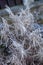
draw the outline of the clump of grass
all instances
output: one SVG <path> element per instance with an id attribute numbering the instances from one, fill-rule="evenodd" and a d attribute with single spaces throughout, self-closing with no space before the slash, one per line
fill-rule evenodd
<path id="1" fill-rule="evenodd" d="M 43 46 L 42 48 L 43 40 L 41 32 L 43 32 L 43 28 L 42 30 L 41 27 L 37 24 L 38 27 L 35 27 L 36 22 L 35 24 L 34 22 L 34 18 L 29 9 L 28 8 L 24 10 L 22 8 L 21 12 L 20 12 L 16 15 L 14 15 L 10 8 L 7 6 L 6 7 L 6 11 L 8 12 L 9 16 L 8 17 L 11 21 L 12 24 L 9 24 L 7 20 L 5 18 L 1 17 L 3 23 L 1 24 L 3 24 L 3 28 L 1 30 L 0 43 L 1 41 L 0 46 L 0 50 L 2 48 L 3 51 L 0 51 L 0 60 L 1 60 L 0 64 L 5 65 L 41 65 L 43 61 L 42 56 L 43 58 L 43 51 L 42 53 L 43 48 L 42 50 Z M 17 15 L 20 14 L 19 16 Z"/>

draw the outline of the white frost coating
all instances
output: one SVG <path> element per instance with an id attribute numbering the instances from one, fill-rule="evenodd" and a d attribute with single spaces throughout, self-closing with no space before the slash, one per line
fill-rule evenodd
<path id="1" fill-rule="evenodd" d="M 40 64 L 41 65 L 42 60 L 43 62 L 43 28 L 39 27 L 41 26 L 39 25 L 34 22 L 34 18 L 32 14 L 29 9 L 30 8 L 26 8 L 24 11 L 22 8 L 21 12 L 18 13 L 18 14 L 14 15 L 11 10 L 7 5 L 6 8 L 7 13 L 8 11 L 9 16 L 8 16 L 10 19 L 10 21 L 9 21 L 2 17 L 2 23 L 3 21 L 2 25 L 3 24 L 1 29 L 0 30 L 1 31 L 0 40 L 1 44 L 0 42 L 0 65 L 36 65 L 36 61 L 37 63 L 37 65 L 39 65 Z M 19 14 L 19 16 L 17 15 Z"/>
<path id="2" fill-rule="evenodd" d="M 21 19 L 22 23 L 23 21 L 24 26 L 27 26 L 33 23 L 34 23 L 34 18 L 29 9 L 29 8 L 25 10 L 21 9 L 21 10 L 20 14 L 19 19 Z"/>
<path id="3" fill-rule="evenodd" d="M 15 26 L 15 28 L 19 30 L 20 28 L 21 32 L 24 32 L 22 33 L 21 34 L 21 35 L 26 32 L 26 28 L 25 28 L 23 23 L 19 18 L 19 17 L 14 15 L 8 6 L 5 7 L 7 7 L 6 11 L 9 13 L 9 17 L 13 22 Z"/>
<path id="4" fill-rule="evenodd" d="M 9 31 L 9 25 L 8 25 L 6 20 L 2 17 L 3 25 L 4 25 L 4 29 L 7 31 Z"/>
<path id="5" fill-rule="evenodd" d="M 25 51 L 23 47 L 20 43 L 18 43 L 15 41 L 14 41 L 11 39 L 13 41 L 13 45 L 17 48 L 15 49 L 18 49 L 20 53 L 22 58 L 23 58 L 23 57 L 25 54 L 26 56 Z M 15 43 L 16 43 L 16 44 L 15 45 Z"/>

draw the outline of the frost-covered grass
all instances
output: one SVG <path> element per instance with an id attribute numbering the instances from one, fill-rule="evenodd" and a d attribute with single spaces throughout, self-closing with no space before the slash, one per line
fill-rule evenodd
<path id="1" fill-rule="evenodd" d="M 2 25 L 1 23 L 2 28 L 0 30 L 0 65 L 43 65 L 43 28 L 41 28 L 41 26 L 34 22 L 34 18 L 29 9 L 28 8 L 24 10 L 22 9 L 21 8 L 21 12 L 17 13 L 19 14 L 14 15 L 10 8 L 7 6 L 6 7 L 6 11 L 7 11 L 9 15 L 8 17 L 10 20 L 10 24 L 7 19 L 6 21 L 6 18 L 2 17 L 1 16 L 2 21 Z"/>

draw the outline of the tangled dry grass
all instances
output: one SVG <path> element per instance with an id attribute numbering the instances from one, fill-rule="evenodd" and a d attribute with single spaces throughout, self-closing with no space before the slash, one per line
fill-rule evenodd
<path id="1" fill-rule="evenodd" d="M 10 20 L 11 21 L 7 21 L 5 18 L 1 17 L 2 21 L 2 25 L 1 23 L 2 27 L 1 25 L 2 28 L 0 30 L 0 65 L 43 65 L 43 28 L 39 27 L 41 26 L 39 25 L 38 24 L 34 22 L 34 18 L 29 9 L 28 9 L 23 10 L 22 8 L 21 12 L 17 13 L 19 14 L 14 15 L 11 10 L 7 5 L 6 7 L 6 11 L 8 12 L 9 16 L 8 16 Z"/>

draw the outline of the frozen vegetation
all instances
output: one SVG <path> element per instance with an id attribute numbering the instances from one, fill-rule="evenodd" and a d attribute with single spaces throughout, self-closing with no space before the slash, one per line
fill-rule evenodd
<path id="1" fill-rule="evenodd" d="M 18 12 L 18 14 L 14 15 L 10 8 L 7 6 L 6 7 L 6 11 L 8 12 L 9 16 L 7 17 L 11 20 L 9 21 L 3 17 L 1 17 L 2 21 L 2 23 L 0 25 L 0 65 L 43 65 L 43 25 L 42 28 L 39 24 L 35 23 L 34 18 L 29 9 L 29 8 L 24 9 L 26 10 L 21 9 L 21 12 Z"/>

